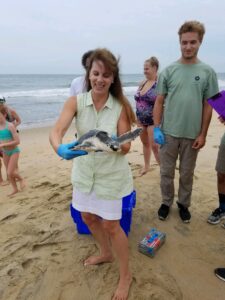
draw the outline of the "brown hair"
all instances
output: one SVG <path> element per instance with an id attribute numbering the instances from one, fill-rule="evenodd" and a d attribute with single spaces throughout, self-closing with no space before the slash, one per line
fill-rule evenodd
<path id="1" fill-rule="evenodd" d="M 157 58 L 153 56 L 151 57 L 145 61 L 145 63 L 149 63 L 153 68 L 155 66 L 158 71 L 159 66 L 159 62 Z"/>
<path id="2" fill-rule="evenodd" d="M 1 102 L 0 107 L 0 113 L 1 113 L 5 116 L 6 116 L 8 112 L 7 111 L 7 107 L 3 104 Z"/>
<path id="3" fill-rule="evenodd" d="M 200 43 L 201 42 L 202 42 L 204 34 L 205 34 L 205 29 L 204 24 L 201 23 L 197 21 L 187 21 L 181 26 L 178 32 L 180 38 L 181 40 L 181 35 L 184 33 L 190 32 L 194 32 L 198 33 Z"/>
<path id="4" fill-rule="evenodd" d="M 87 69 L 85 80 L 86 80 L 87 87 L 87 91 L 91 90 L 91 84 L 89 78 L 90 71 L 92 67 L 93 62 L 98 60 L 102 62 L 107 70 L 108 70 L 113 73 L 114 80 L 113 81 L 109 89 L 109 91 L 112 95 L 114 97 L 119 101 L 124 108 L 125 108 L 130 125 L 133 125 L 135 122 L 135 115 L 130 104 L 128 100 L 124 95 L 123 93 L 122 86 L 119 74 L 119 67 L 118 65 L 119 59 L 117 60 L 113 54 L 108 50 L 104 48 L 99 48 L 95 50 L 94 51 L 90 57 L 90 61 L 89 65 Z"/>

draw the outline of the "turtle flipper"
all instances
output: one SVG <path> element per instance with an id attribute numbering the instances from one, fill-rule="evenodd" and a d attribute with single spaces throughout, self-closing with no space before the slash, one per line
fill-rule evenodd
<path id="1" fill-rule="evenodd" d="M 130 142 L 135 139 L 139 136 L 142 130 L 142 128 L 138 127 L 140 128 L 137 128 L 133 131 L 128 132 L 118 137 L 116 140 L 120 145 L 122 145 L 126 143 Z"/>

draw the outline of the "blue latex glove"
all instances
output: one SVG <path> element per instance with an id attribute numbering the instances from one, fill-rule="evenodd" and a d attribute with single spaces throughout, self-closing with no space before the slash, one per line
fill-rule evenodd
<path id="1" fill-rule="evenodd" d="M 165 139 L 164 135 L 159 127 L 155 127 L 153 131 L 154 138 L 154 142 L 161 145 L 165 144 Z"/>
<path id="2" fill-rule="evenodd" d="M 113 134 L 112 133 L 111 138 L 116 141 L 118 137 L 116 136 L 118 135 Z"/>
<path id="3" fill-rule="evenodd" d="M 89 154 L 85 151 L 81 150 L 72 150 L 70 149 L 79 144 L 77 143 L 79 142 L 75 141 L 74 142 L 67 144 L 60 144 L 57 150 L 57 154 L 64 159 L 69 160 L 75 158 L 79 156 Z"/>

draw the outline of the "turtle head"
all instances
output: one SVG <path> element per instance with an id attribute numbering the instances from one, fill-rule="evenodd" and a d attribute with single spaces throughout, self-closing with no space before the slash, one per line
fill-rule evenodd
<path id="1" fill-rule="evenodd" d="M 120 147 L 119 146 L 118 142 L 115 141 L 115 143 L 110 143 L 109 148 L 110 146 L 110 150 L 111 149 L 114 151 L 118 151 Z"/>

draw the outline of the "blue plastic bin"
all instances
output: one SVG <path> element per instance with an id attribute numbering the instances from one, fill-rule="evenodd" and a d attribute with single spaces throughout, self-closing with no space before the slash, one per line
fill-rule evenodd
<path id="1" fill-rule="evenodd" d="M 120 221 L 121 226 L 126 234 L 127 235 L 129 234 L 132 221 L 132 211 L 136 204 L 136 193 L 134 190 L 130 195 L 126 196 L 122 199 L 122 217 Z M 77 231 L 80 234 L 90 234 L 90 231 L 87 225 L 83 222 L 82 218 L 81 213 L 74 208 L 73 208 L 71 203 L 70 208 L 71 216 L 73 220 L 76 225 Z"/>

